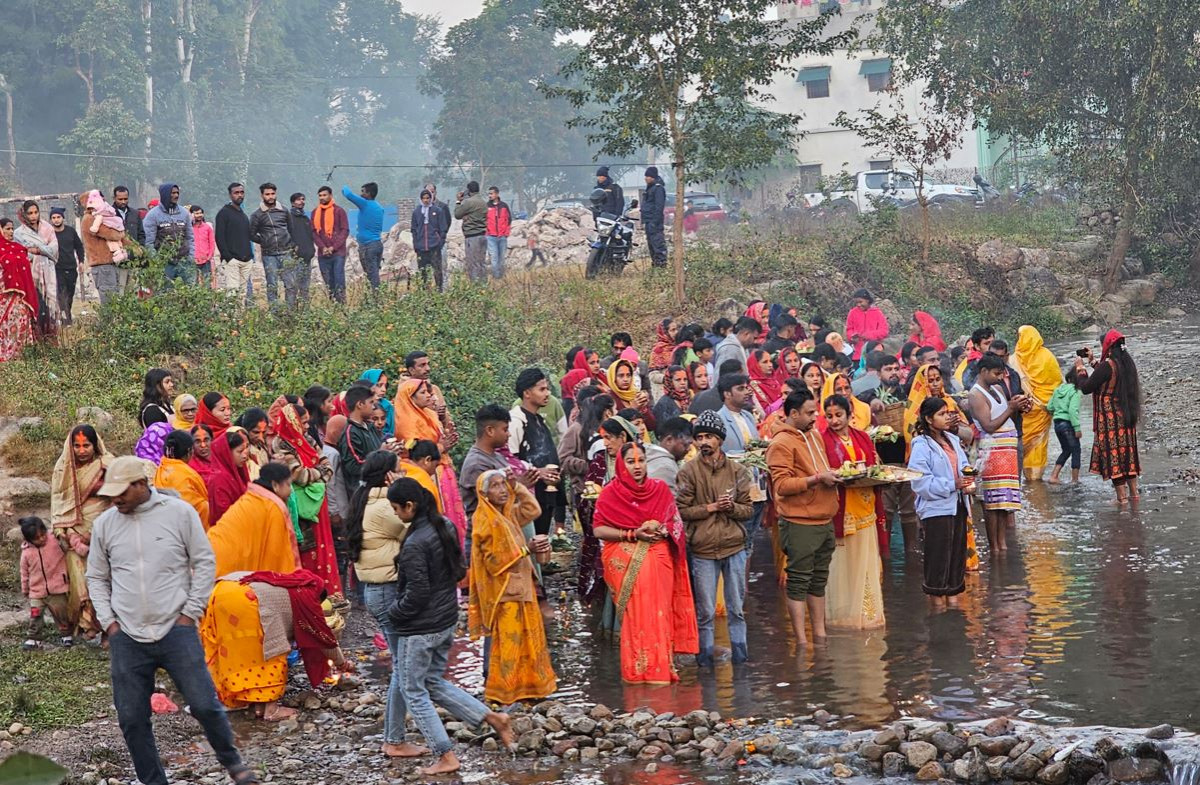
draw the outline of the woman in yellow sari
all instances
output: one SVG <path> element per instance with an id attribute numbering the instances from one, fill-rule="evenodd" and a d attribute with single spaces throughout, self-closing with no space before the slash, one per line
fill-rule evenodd
<path id="1" fill-rule="evenodd" d="M 232 572 L 261 570 L 282 573 L 293 573 L 301 567 L 297 538 L 287 502 L 291 492 L 291 472 L 285 464 L 268 463 L 255 481 L 249 484 L 245 492 L 207 531 L 216 559 L 216 573 L 218 577 Z"/>
<path id="2" fill-rule="evenodd" d="M 853 395 L 849 377 L 841 373 L 829 374 L 824 382 L 818 406 L 821 412 L 818 423 L 822 431 L 826 430 L 823 414 L 825 402 L 835 394 L 844 396 L 851 404 L 853 410 L 850 414 L 849 426 L 857 430 L 865 431 L 871 426 L 872 420 L 871 410 L 869 404 L 859 400 Z"/>
<path id="3" fill-rule="evenodd" d="M 958 416 L 954 430 L 966 451 L 973 440 L 973 432 L 969 421 L 953 398 L 946 394 L 939 366 L 932 364 L 926 364 L 918 368 L 914 375 L 904 414 L 904 428 L 906 442 L 910 453 L 912 443 L 917 434 L 916 427 L 922 403 L 929 397 L 939 398 L 945 401 L 949 410 Z M 977 571 L 980 565 L 970 505 L 967 509 L 967 556 L 966 567 L 967 571 Z"/>
<path id="4" fill-rule="evenodd" d="M 92 425 L 80 424 L 71 429 L 53 472 L 51 487 L 51 520 L 54 533 L 66 551 L 66 564 L 69 583 L 68 600 L 68 619 L 73 635 L 83 634 L 89 639 L 94 637 L 100 630 L 88 593 L 86 582 L 86 570 L 92 527 L 97 517 L 111 506 L 111 500 L 99 497 L 97 493 L 104 481 L 105 470 L 114 458 L 106 449 L 102 440 Z"/>
<path id="5" fill-rule="evenodd" d="M 534 557 L 540 559 L 549 557 L 549 541 L 544 536 L 534 543 L 528 540 L 523 528 L 539 516 L 541 509 L 532 493 L 523 486 L 509 481 L 502 470 L 489 470 L 480 475 L 476 487 L 479 503 L 473 518 L 472 557 L 469 570 L 470 590 L 468 621 L 470 638 L 492 637 L 485 692 L 486 701 L 507 705 L 518 701 L 545 699 L 558 688 L 548 653 L 542 619 L 535 592 L 532 548 L 545 548 Z"/>
<path id="6" fill-rule="evenodd" d="M 1064 378 L 1055 355 L 1044 347 L 1043 339 L 1037 329 L 1028 324 L 1019 328 L 1017 342 L 1011 359 L 1014 368 L 1020 375 L 1026 392 L 1033 401 L 1032 408 L 1025 412 L 1022 419 L 1022 441 L 1024 449 L 1024 471 L 1028 481 L 1041 480 L 1048 461 L 1048 449 L 1050 434 L 1053 429 L 1052 416 L 1045 407 L 1057 387 L 1062 384 Z"/>

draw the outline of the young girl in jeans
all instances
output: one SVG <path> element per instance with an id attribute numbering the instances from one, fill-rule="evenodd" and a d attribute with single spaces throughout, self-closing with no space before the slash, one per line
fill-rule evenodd
<path id="1" fill-rule="evenodd" d="M 1086 371 L 1067 372 L 1065 380 L 1054 392 L 1046 406 L 1053 419 L 1054 430 L 1062 449 L 1048 482 L 1054 484 L 1059 483 L 1061 473 L 1069 457 L 1072 468 L 1072 483 L 1078 483 L 1080 478 L 1081 458 L 1081 438 L 1080 407 L 1082 396 L 1080 387 L 1087 378 Z"/>
<path id="2" fill-rule="evenodd" d="M 460 768 L 452 743 L 434 706 L 435 702 L 463 722 L 476 727 L 485 722 L 495 730 L 504 746 L 511 748 L 515 741 L 508 715 L 490 711 L 483 703 L 445 679 L 444 675 L 458 619 L 457 587 L 467 571 L 455 526 L 438 513 L 434 497 L 415 480 L 406 477 L 393 482 L 386 495 L 397 517 L 410 526 L 396 563 L 396 598 L 388 613 L 397 642 L 396 662 L 403 675 L 403 691 L 407 708 L 436 758 L 436 763 L 419 771 L 425 776 L 454 772 Z"/>

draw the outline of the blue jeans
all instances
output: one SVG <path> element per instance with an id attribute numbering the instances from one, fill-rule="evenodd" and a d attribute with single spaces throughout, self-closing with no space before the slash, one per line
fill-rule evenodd
<path id="1" fill-rule="evenodd" d="M 262 254 L 262 260 L 265 277 L 266 298 L 269 304 L 277 303 L 279 284 L 283 266 L 288 257 L 281 255 L 272 255 Z"/>
<path id="2" fill-rule="evenodd" d="M 1070 457 L 1072 470 L 1079 470 L 1081 466 L 1081 442 L 1075 435 L 1075 428 L 1069 421 L 1061 420 L 1054 420 L 1054 430 L 1057 437 L 1062 451 L 1056 462 L 1056 467 L 1063 467 Z"/>
<path id="3" fill-rule="evenodd" d="M 191 259 L 185 258 L 185 259 L 167 262 L 164 269 L 164 281 L 163 290 L 170 289 L 173 285 L 173 281 L 179 281 L 186 284 L 193 284 L 196 280 L 196 265 Z"/>
<path id="4" fill-rule="evenodd" d="M 487 255 L 490 262 L 493 277 L 498 279 L 504 277 L 505 265 L 505 258 L 507 247 L 508 237 L 488 236 L 487 237 Z"/>
<path id="5" fill-rule="evenodd" d="M 398 659 L 403 664 L 404 678 L 404 693 L 410 713 L 435 758 L 453 749 L 453 745 L 435 708 L 435 703 L 441 706 L 458 719 L 471 726 L 480 726 L 489 711 L 488 707 L 472 696 L 445 679 L 448 656 L 455 634 L 455 627 L 451 626 L 444 631 L 424 635 L 404 636 L 398 637 Z"/>
<path id="6" fill-rule="evenodd" d="M 200 724 L 220 763 L 228 770 L 243 764 L 225 710 L 219 701 L 205 661 L 205 654 L 195 627 L 176 625 L 158 642 L 140 644 L 121 631 L 110 639 L 110 668 L 114 704 L 118 713 L 119 723 L 139 781 L 145 785 L 167 785 L 168 781 L 159 756 L 151 722 L 151 696 L 154 691 L 156 669 L 161 667 L 168 673 L 190 707 L 190 712 Z"/>
<path id="7" fill-rule="evenodd" d="M 400 744 L 405 742 L 407 705 L 404 697 L 403 686 L 404 675 L 403 664 L 398 654 L 398 643 L 399 637 L 394 630 L 388 612 L 396 597 L 397 592 L 395 583 L 362 584 L 365 604 L 368 610 L 376 620 L 387 642 L 392 659 L 392 670 L 388 688 L 384 728 L 384 742 L 390 744 Z"/>
<path id="8" fill-rule="evenodd" d="M 747 582 L 746 573 L 749 553 L 747 549 L 723 559 L 706 559 L 693 557 L 690 561 L 693 572 L 693 586 L 696 608 L 700 651 L 696 660 L 702 665 L 711 665 L 714 642 L 714 623 L 717 599 L 718 578 L 724 577 L 724 596 L 727 610 L 728 626 L 735 662 L 744 662 L 747 655 L 747 627 L 743 611 Z"/>
<path id="9" fill-rule="evenodd" d="M 345 255 L 333 255 L 328 257 L 318 256 L 318 264 L 320 272 L 329 293 L 331 299 L 340 303 L 345 303 Z"/>
<path id="10" fill-rule="evenodd" d="M 360 243 L 359 250 L 360 263 L 372 288 L 378 288 L 380 284 L 380 273 L 382 261 L 383 249 L 382 241 L 373 241 L 366 243 Z"/>
<path id="11" fill-rule="evenodd" d="M 743 525 L 746 531 L 746 547 L 749 555 L 753 553 L 754 545 L 754 540 L 761 527 L 765 510 L 766 502 L 753 502 L 753 507 L 754 513 L 750 520 L 744 522 Z"/>

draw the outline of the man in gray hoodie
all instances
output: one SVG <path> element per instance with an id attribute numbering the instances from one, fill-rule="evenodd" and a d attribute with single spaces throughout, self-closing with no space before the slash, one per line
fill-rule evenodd
<path id="1" fill-rule="evenodd" d="M 145 461 L 126 455 L 111 463 L 97 495 L 112 499 L 114 506 L 98 517 L 93 528 L 87 567 L 87 586 L 99 623 L 109 640 L 113 697 L 119 721 L 139 781 L 145 785 L 167 785 L 168 781 L 157 750 L 151 722 L 151 701 L 157 668 L 165 670 L 188 703 L 191 715 L 200 723 L 215 754 L 237 784 L 258 783 L 255 773 L 242 763 L 226 713 L 215 692 L 196 627 L 205 610 L 215 580 L 216 558 L 195 509 L 179 498 L 160 493 L 148 484 Z"/>
<path id="2" fill-rule="evenodd" d="M 169 253 L 169 258 L 165 259 L 165 288 L 169 288 L 174 279 L 193 284 L 196 279 L 196 266 L 194 262 L 194 239 L 190 213 L 179 205 L 180 187 L 173 183 L 165 183 L 159 186 L 160 203 L 148 211 L 143 220 L 146 245 L 164 253 Z"/>
<path id="3" fill-rule="evenodd" d="M 488 276 L 487 259 L 487 226 L 488 204 L 480 193 L 480 187 L 478 181 L 471 181 L 467 184 L 465 192 L 459 192 L 453 216 L 461 221 L 464 236 L 465 266 L 469 279 L 474 282 L 485 282 Z"/>

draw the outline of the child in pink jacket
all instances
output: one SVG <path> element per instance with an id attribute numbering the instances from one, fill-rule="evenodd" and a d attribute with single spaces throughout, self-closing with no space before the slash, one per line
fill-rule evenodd
<path id="1" fill-rule="evenodd" d="M 69 585 L 64 551 L 57 539 L 48 535 L 46 524 L 40 518 L 31 516 L 20 519 L 19 523 L 24 541 L 21 546 L 20 569 L 22 594 L 29 598 L 30 606 L 29 635 L 23 646 L 26 650 L 39 647 L 40 630 L 44 623 L 42 615 L 43 609 L 48 609 L 58 626 L 63 646 L 71 646 L 73 642 L 68 623 L 68 605 L 67 601 Z"/>

